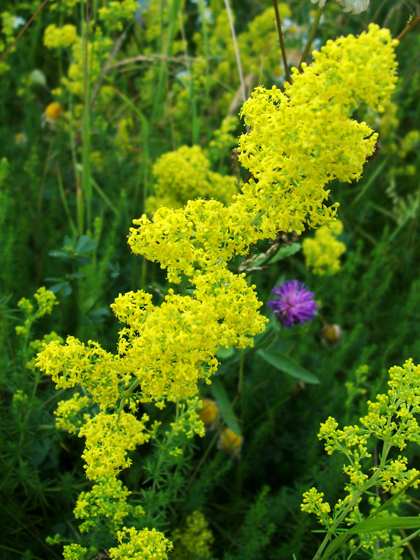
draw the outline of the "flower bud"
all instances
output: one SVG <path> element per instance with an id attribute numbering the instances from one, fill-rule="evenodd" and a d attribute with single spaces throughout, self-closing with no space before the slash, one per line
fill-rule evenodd
<path id="1" fill-rule="evenodd" d="M 340 342 L 342 335 L 342 330 L 338 325 L 326 324 L 322 331 L 322 338 L 324 343 L 334 344 L 338 344 Z"/>
<path id="2" fill-rule="evenodd" d="M 234 455 L 239 455 L 243 442 L 243 437 L 240 435 L 238 435 L 229 428 L 224 428 L 221 433 L 218 444 L 218 448 L 221 450 L 226 451 Z"/>
<path id="3" fill-rule="evenodd" d="M 52 102 L 54 103 L 49 104 L 46 109 L 45 112 L 46 117 L 50 120 L 55 121 L 60 117 L 63 111 L 61 104 L 57 102 Z"/>
<path id="4" fill-rule="evenodd" d="M 219 415 L 219 410 L 216 402 L 210 399 L 202 399 L 202 407 L 197 411 L 200 418 L 205 425 L 208 426 L 215 422 Z"/>

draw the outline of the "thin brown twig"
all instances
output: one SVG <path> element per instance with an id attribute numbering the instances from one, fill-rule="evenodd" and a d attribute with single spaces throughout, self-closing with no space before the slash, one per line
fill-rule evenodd
<path id="1" fill-rule="evenodd" d="M 8 54 L 15 45 L 25 31 L 37 15 L 48 1 L 49 0 L 44 0 L 44 1 L 40 7 L 39 7 L 26 24 L 22 30 L 10 46 L 6 51 L 2 58 L 0 60 L 0 64 L 3 62 Z"/>
<path id="2" fill-rule="evenodd" d="M 420 15 L 414 19 L 406 25 L 405 29 L 398 35 L 396 39 L 400 41 L 411 31 L 420 23 Z"/>
<path id="3" fill-rule="evenodd" d="M 407 547 L 413 559 L 414 560 L 419 560 L 417 555 L 411 543 L 408 540 L 407 545 Z M 408 538 L 405 531 L 401 529 L 400 532 L 404 539 Z"/>

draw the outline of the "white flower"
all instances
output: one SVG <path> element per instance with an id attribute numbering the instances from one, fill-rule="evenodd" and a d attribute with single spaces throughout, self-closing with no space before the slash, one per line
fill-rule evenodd
<path id="1" fill-rule="evenodd" d="M 334 0 L 343 7 L 345 12 L 351 12 L 355 14 L 358 14 L 364 11 L 368 8 L 370 0 Z M 311 0 L 311 2 L 315 4 L 318 3 L 320 8 L 323 8 L 327 0 Z"/>
<path id="2" fill-rule="evenodd" d="M 322 8 L 323 8 L 326 2 L 326 0 L 311 0 L 311 2 L 315 4 L 318 3 L 319 3 L 319 7 Z"/>
<path id="3" fill-rule="evenodd" d="M 13 24 L 12 24 L 15 29 L 21 25 L 22 25 L 26 24 L 26 20 L 19 16 L 13 16 L 14 18 Z"/>
<path id="4" fill-rule="evenodd" d="M 364 11 L 368 8 L 370 0 L 336 0 L 336 2 L 343 6 L 345 12 L 351 12 L 355 14 L 358 14 Z"/>

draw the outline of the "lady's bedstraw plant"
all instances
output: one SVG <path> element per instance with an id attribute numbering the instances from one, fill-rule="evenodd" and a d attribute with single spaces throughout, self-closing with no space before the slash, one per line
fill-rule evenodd
<path id="1" fill-rule="evenodd" d="M 84 415 L 79 435 L 86 437 L 85 459 L 87 476 L 101 484 L 102 477 L 115 477 L 131 463 L 126 453 L 149 439 L 146 416 L 137 418 L 140 403 L 154 402 L 161 407 L 168 401 L 193 398 L 197 392 L 197 383 L 204 379 L 208 384 L 219 363 L 214 355 L 222 347 L 245 348 L 253 344 L 253 337 L 264 330 L 266 320 L 260 313 L 254 285 L 248 285 L 243 275 L 237 275 L 228 270 L 228 262 L 236 255 L 245 255 L 252 244 L 264 239 L 274 239 L 280 231 L 302 233 L 306 227 L 317 227 L 334 221 L 338 203 L 328 207 L 325 203 L 329 193 L 323 187 L 335 179 L 349 182 L 360 177 L 365 159 L 373 153 L 377 135 L 365 124 L 350 119 L 351 112 L 362 102 L 380 111 L 394 89 L 396 80 L 395 45 L 388 30 L 371 25 L 368 32 L 328 42 L 321 52 L 314 54 L 314 63 L 293 74 L 293 85 L 286 83 L 284 93 L 274 87 L 269 91 L 259 86 L 241 110 L 251 131 L 240 138 L 238 153 L 241 162 L 253 176 L 228 207 L 215 200 L 190 200 L 183 209 L 159 208 L 151 220 L 144 214 L 130 231 L 129 243 L 133 251 L 161 264 L 167 271 L 169 280 L 177 284 L 186 277 L 195 288 L 192 295 L 179 295 L 170 288 L 162 306 L 154 306 L 151 295 L 141 290 L 120 295 L 111 307 L 118 319 L 126 325 L 120 332 L 117 355 L 111 354 L 92 341 L 85 344 L 70 336 L 65 344 L 51 342 L 38 356 L 38 366 L 49 374 L 60 388 L 82 387 L 101 410 L 94 416 Z M 128 558 L 136 553 L 147 559 L 146 550 L 154 550 L 157 558 L 165 558 L 170 546 L 161 533 L 127 527 L 117 533 L 119 547 L 110 549 L 111 557 Z M 88 553 L 85 548 L 79 556 L 75 547 L 65 550 L 66 558 L 78 558 Z"/>
<path id="2" fill-rule="evenodd" d="M 415 416 L 420 412 L 420 365 L 415 366 L 410 358 L 402 367 L 395 366 L 390 369 L 389 391 L 385 394 L 378 394 L 374 402 L 368 401 L 368 413 L 360 419 L 360 425 L 346 426 L 341 430 L 334 418 L 330 417 L 321 426 L 318 437 L 325 442 L 325 449 L 329 455 L 337 451 L 345 455 L 347 461 L 342 468 L 350 480 L 345 487 L 346 496 L 338 501 L 333 508 L 323 500 L 324 494 L 313 488 L 303 495 L 302 510 L 316 515 L 319 521 L 325 528 L 327 534 L 315 557 L 316 560 L 328 558 L 339 547 L 333 543 L 327 548 L 328 543 L 340 530 L 343 523 L 351 526 L 364 519 L 359 509 L 363 494 L 369 495 L 369 490 L 375 487 L 394 494 L 410 486 L 418 487 L 420 472 L 415 469 L 407 470 L 407 458 L 401 455 L 391 456 L 392 447 L 402 451 L 406 448 L 408 442 L 420 443 L 420 427 Z M 370 452 L 374 445 L 373 438 L 383 443 L 377 466 L 372 464 Z M 375 538 L 369 541 L 363 540 L 361 546 L 368 552 L 377 552 L 377 533 Z M 395 539 L 392 547 L 393 551 L 418 534 L 420 530 L 414 533 L 402 542 L 399 538 Z M 384 552 L 374 558 L 385 557 L 391 550 Z M 368 519 L 375 517 L 380 510 L 376 502 L 377 510 Z M 353 550 L 357 548 L 354 539 L 351 545 Z M 350 535 L 346 538 L 341 537 L 343 545 Z M 375 531 L 381 531 L 378 526 Z"/>

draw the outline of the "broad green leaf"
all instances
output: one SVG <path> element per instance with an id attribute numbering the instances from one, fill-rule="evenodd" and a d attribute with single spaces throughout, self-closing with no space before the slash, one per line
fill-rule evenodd
<path id="1" fill-rule="evenodd" d="M 272 366 L 291 375 L 296 378 L 306 382 L 315 384 L 321 381 L 314 375 L 301 366 L 295 361 L 293 359 L 278 351 L 268 350 L 261 350 L 263 349 L 257 351 L 258 356 L 259 355 Z"/>
<path id="2" fill-rule="evenodd" d="M 291 256 L 301 250 L 301 243 L 293 243 L 292 245 L 284 247 L 281 248 L 268 263 L 268 264 L 272 264 L 286 258 Z"/>
<path id="3" fill-rule="evenodd" d="M 222 347 L 217 351 L 216 356 L 221 359 L 226 359 L 234 355 L 235 350 L 234 346 L 229 346 L 231 347 L 227 348 Z"/>
<path id="4" fill-rule="evenodd" d="M 219 408 L 221 414 L 227 426 L 237 435 L 241 435 L 241 429 L 238 421 L 233 411 L 232 405 L 224 387 L 219 377 L 213 377 L 211 386 L 210 384 L 210 389 L 217 404 Z"/>

